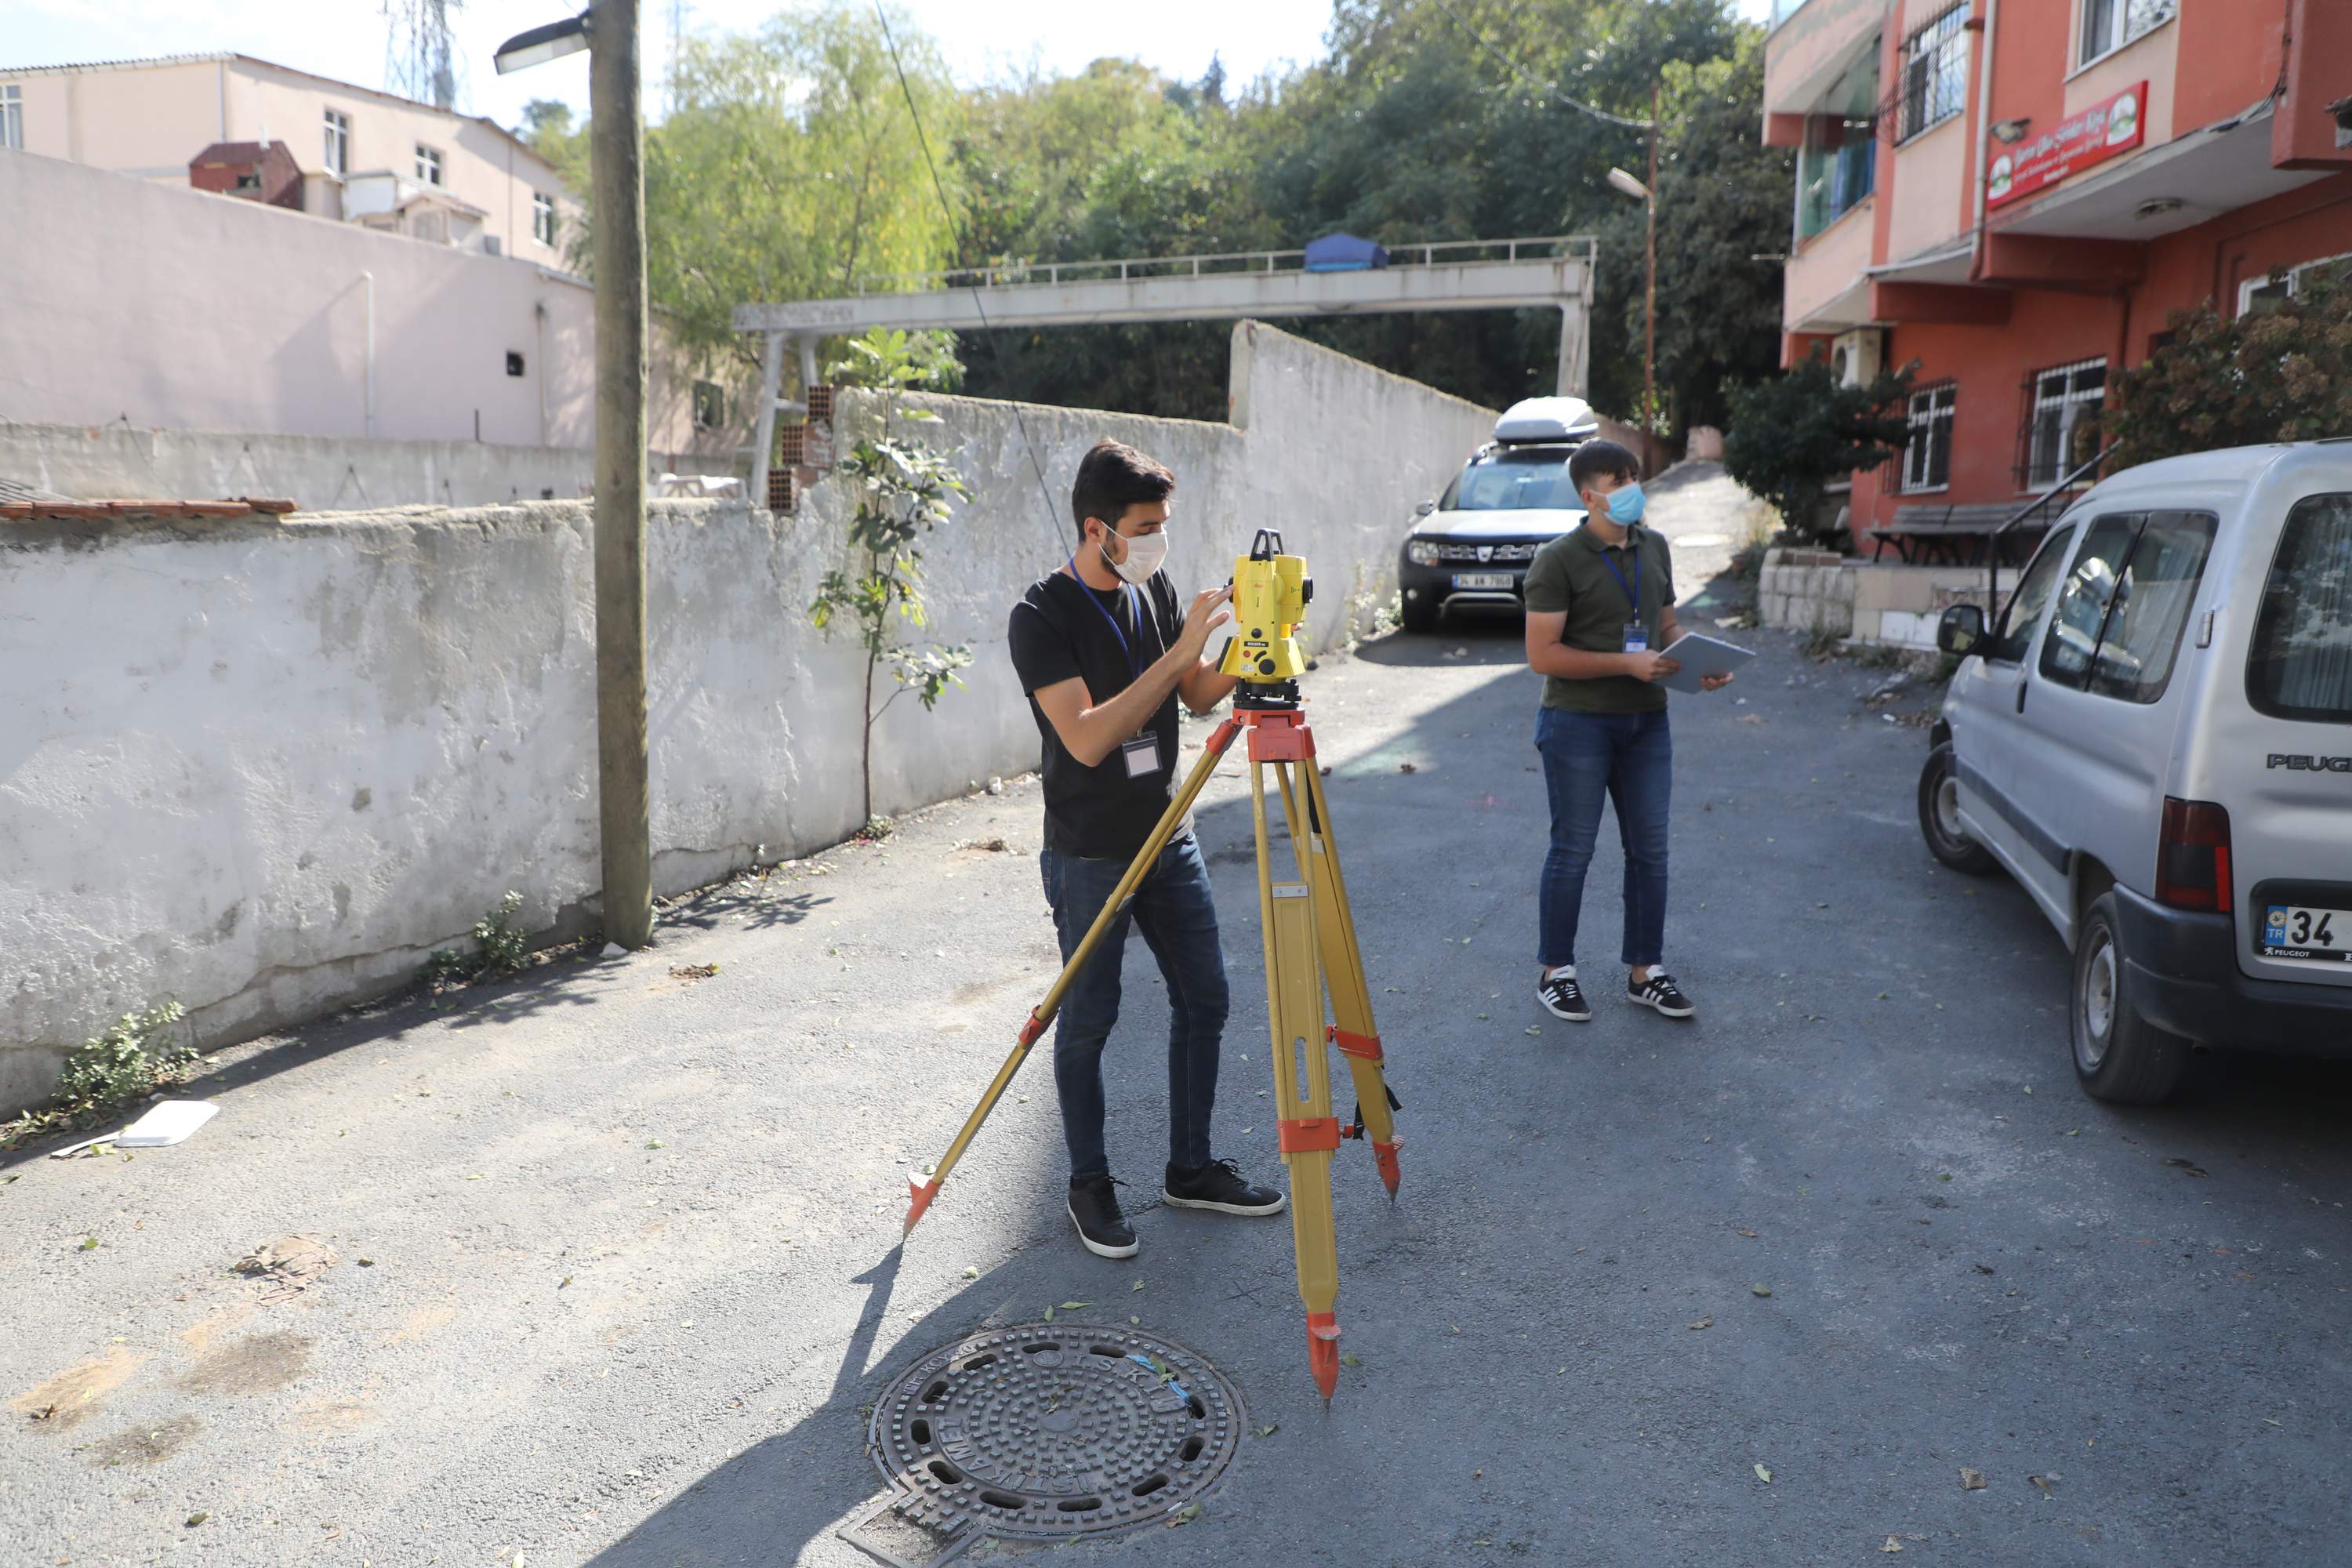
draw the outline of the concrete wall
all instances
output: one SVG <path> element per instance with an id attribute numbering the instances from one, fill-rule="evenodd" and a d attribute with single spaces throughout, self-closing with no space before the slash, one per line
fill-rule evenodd
<path id="1" fill-rule="evenodd" d="M 1983 566 L 1908 565 L 1865 563 L 1826 552 L 1777 549 L 1768 552 L 1759 582 L 1759 608 L 1762 625 L 1807 632 L 1825 631 L 1863 644 L 1933 651 L 1941 612 L 1958 603 L 1987 605 L 1988 573 Z M 2019 573 L 2012 566 L 2000 574 L 2005 596 Z"/>
<path id="2" fill-rule="evenodd" d="M 8 421 L 341 437 L 584 447 L 593 443 L 593 294 L 584 282 L 524 260 L 471 254 L 239 199 L 158 184 L 29 153 L 0 158 L 0 208 L 25 234 L 0 247 L 0 415 Z M 673 353 L 657 351 L 650 442 L 658 450 L 698 449 L 684 377 Z M 508 353 L 524 355 L 524 374 L 508 374 Z M 375 416 L 368 417 L 371 362 Z"/>
<path id="3" fill-rule="evenodd" d="M 241 496 L 288 497 L 307 511 L 408 505 L 470 506 L 542 499 L 577 499 L 592 492 L 593 452 L 582 448 L 516 447 L 471 442 L 408 441 L 22 424 L 0 424 L 0 477 L 78 499 L 215 499 Z M 741 458 L 656 452 L 652 471 L 740 474 Z"/>
<path id="4" fill-rule="evenodd" d="M 597 879 L 590 521 L 576 501 L 339 515 L 209 525 L 15 523 L 0 534 L 0 1107 L 45 1095 L 65 1051 L 124 1010 L 176 995 L 208 1042 L 243 1037 L 401 984 L 512 887 L 534 931 L 591 925 Z M 898 812 L 1035 764 L 1038 741 L 1002 642 L 1011 605 L 1071 550 L 1066 492 L 1081 451 L 1107 433 L 1156 453 L 1179 474 L 1170 568 L 1183 587 L 1221 580 L 1257 524 L 1277 525 L 1318 581 L 1306 641 L 1319 648 L 1365 625 L 1388 591 L 1410 513 L 1490 430 L 1494 414 L 1250 322 L 1234 330 L 1234 425 L 1194 424 L 1032 406 L 1021 410 L 1047 479 L 1044 496 L 1009 405 L 932 399 L 976 494 L 926 550 L 933 637 L 971 645 L 977 662 L 933 714 L 901 701 L 878 728 L 875 805 Z M 804 616 L 818 579 L 841 558 L 847 495 L 828 480 L 786 518 L 702 502 L 656 504 L 648 529 L 656 882 L 666 892 L 842 839 L 859 824 L 857 658 L 849 637 L 819 636 Z M 872 421 L 876 408 L 853 397 L 845 417 Z"/>

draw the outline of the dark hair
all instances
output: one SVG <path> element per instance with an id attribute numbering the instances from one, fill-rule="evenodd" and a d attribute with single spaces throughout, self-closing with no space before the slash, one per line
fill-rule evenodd
<path id="1" fill-rule="evenodd" d="M 1083 540 L 1085 520 L 1094 516 L 1114 530 L 1129 505 L 1164 501 L 1177 486 L 1171 470 L 1133 447 L 1114 439 L 1105 438 L 1093 445 L 1079 465 L 1071 497 L 1072 516 Z"/>
<path id="2" fill-rule="evenodd" d="M 1640 478 L 1640 464 L 1634 454 L 1622 445 L 1606 439 L 1596 438 L 1586 441 L 1574 451 L 1568 465 L 1568 477 L 1580 497 L 1593 480 L 1603 478 L 1629 480 Z"/>

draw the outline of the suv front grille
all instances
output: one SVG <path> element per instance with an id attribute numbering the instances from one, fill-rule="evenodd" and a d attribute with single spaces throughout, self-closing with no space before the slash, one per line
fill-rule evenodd
<path id="1" fill-rule="evenodd" d="M 1495 542 L 1485 544 L 1460 542 L 1440 542 L 1437 553 L 1441 562 L 1478 563 L 1484 562 L 1521 563 L 1531 560 L 1540 547 L 1540 541 Z M 1482 549 L 1490 552 L 1481 557 Z"/>

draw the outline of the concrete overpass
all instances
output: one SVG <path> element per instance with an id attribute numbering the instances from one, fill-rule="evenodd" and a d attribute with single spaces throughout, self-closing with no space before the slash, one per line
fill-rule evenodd
<path id="1" fill-rule="evenodd" d="M 764 497 L 776 411 L 803 411 L 779 402 L 784 348 L 797 345 L 803 385 L 814 383 L 817 339 L 872 328 L 960 331 L 1177 320 L 1277 319 L 1411 311 L 1547 308 L 1561 311 L 1562 333 L 1555 382 L 1559 392 L 1582 396 L 1586 385 L 1596 243 L 1585 236 L 1391 247 L 1390 267 L 1359 271 L 1306 271 L 1301 250 L 1029 265 L 861 279 L 856 295 L 831 300 L 739 305 L 732 315 L 736 331 L 765 334 L 761 412 L 754 438 L 753 497 Z"/>

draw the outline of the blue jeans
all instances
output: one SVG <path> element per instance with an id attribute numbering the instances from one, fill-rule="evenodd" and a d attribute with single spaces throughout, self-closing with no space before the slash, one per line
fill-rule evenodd
<path id="1" fill-rule="evenodd" d="M 1074 1182 L 1108 1175 L 1100 1056 L 1118 1015 L 1124 946 L 1130 925 L 1139 928 L 1160 968 L 1170 999 L 1169 1059 L 1170 1163 L 1191 1168 L 1212 1159 L 1210 1132 L 1222 1032 L 1229 1012 L 1229 994 L 1205 861 L 1190 836 L 1168 844 L 1068 990 L 1058 1016 L 1053 1063 Z M 1063 856 L 1047 849 L 1039 858 L 1066 964 L 1128 868 L 1128 860 Z"/>
<path id="2" fill-rule="evenodd" d="M 1661 963 L 1666 903 L 1672 747 L 1666 711 L 1599 715 L 1547 708 L 1540 710 L 1535 740 L 1543 763 L 1551 818 L 1550 841 L 1539 884 L 1539 962 L 1549 967 L 1573 963 L 1584 881 L 1596 845 L 1604 794 L 1614 803 L 1624 859 L 1622 962 L 1633 967 Z"/>

